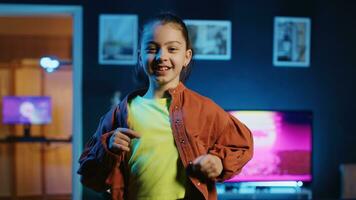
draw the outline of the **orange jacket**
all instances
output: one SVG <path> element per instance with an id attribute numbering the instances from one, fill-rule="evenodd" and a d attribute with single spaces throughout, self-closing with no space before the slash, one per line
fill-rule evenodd
<path id="1" fill-rule="evenodd" d="M 217 195 L 215 187 L 215 181 L 223 181 L 228 179 L 239 173 L 244 165 L 252 158 L 253 150 L 253 141 L 251 132 L 245 125 L 229 114 L 209 99 L 198 94 L 190 90 L 181 83 L 174 89 L 168 90 L 172 98 L 169 112 L 170 114 L 171 126 L 178 151 L 182 162 L 187 171 L 188 181 L 187 179 L 186 199 L 204 199 L 208 200 L 217 199 Z M 80 158 L 80 168 L 78 172 L 81 176 L 81 182 L 86 186 L 97 191 L 104 191 L 110 189 L 113 200 L 125 199 L 126 190 L 125 185 L 126 180 L 124 158 L 125 154 L 119 155 L 115 154 L 108 150 L 108 140 L 116 128 L 120 127 L 129 128 L 127 124 L 127 104 L 129 100 L 138 95 L 142 95 L 146 92 L 142 90 L 133 93 L 129 95 L 115 108 L 111 110 L 102 117 L 98 129 L 87 144 Z M 204 154 L 212 154 L 221 158 L 223 166 L 223 170 L 220 176 L 215 180 L 209 180 L 195 173 L 191 169 L 192 161 L 199 156 Z"/>

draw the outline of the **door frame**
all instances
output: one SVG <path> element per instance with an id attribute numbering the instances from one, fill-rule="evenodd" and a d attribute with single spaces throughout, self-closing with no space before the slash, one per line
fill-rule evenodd
<path id="1" fill-rule="evenodd" d="M 82 199 L 82 188 L 79 176 L 76 172 L 78 170 L 79 166 L 78 160 L 82 151 L 83 142 L 82 141 L 82 126 L 83 122 L 82 117 L 82 37 L 83 11 L 82 6 L 72 5 L 52 5 L 30 4 L 4 4 L 0 3 L 0 16 L 20 16 L 43 15 L 67 15 L 72 17 L 73 21 L 72 53 L 73 85 L 73 91 L 72 128 L 72 199 L 77 200 Z"/>

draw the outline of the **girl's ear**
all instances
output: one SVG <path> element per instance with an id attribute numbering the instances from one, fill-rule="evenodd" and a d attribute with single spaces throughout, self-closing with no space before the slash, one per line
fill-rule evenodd
<path id="1" fill-rule="evenodd" d="M 139 66 L 143 66 L 142 63 L 143 65 L 142 59 L 141 52 L 139 48 L 137 52 L 138 52 L 138 58 Z"/>
<path id="2" fill-rule="evenodd" d="M 187 50 L 186 51 L 185 60 L 184 65 L 185 67 L 188 66 L 192 58 L 192 51 L 193 50 L 189 49 Z"/>

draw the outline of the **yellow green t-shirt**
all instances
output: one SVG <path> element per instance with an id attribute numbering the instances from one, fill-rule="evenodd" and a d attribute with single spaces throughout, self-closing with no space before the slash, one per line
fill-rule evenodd
<path id="1" fill-rule="evenodd" d="M 128 157 L 129 182 L 128 187 L 129 199 L 146 200 L 171 200 L 184 198 L 185 192 L 185 183 L 186 177 L 184 169 L 179 158 L 178 151 L 175 145 L 170 123 L 169 112 L 170 99 L 148 99 L 138 96 L 129 102 L 128 117 L 128 124 L 130 128 L 141 134 L 141 138 L 131 140 L 130 148 L 131 150 Z"/>

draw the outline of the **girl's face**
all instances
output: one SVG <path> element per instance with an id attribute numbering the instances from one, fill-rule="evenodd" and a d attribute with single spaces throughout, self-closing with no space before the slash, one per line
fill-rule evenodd
<path id="1" fill-rule="evenodd" d="M 139 60 L 141 65 L 144 69 L 149 78 L 149 82 L 158 86 L 168 86 L 168 88 L 175 88 L 179 83 L 181 70 L 188 65 L 192 57 L 192 53 L 191 49 L 187 49 L 185 39 L 178 25 L 172 23 L 168 23 L 163 25 L 159 23 L 150 24 L 145 30 L 142 36 L 142 39 Z"/>

